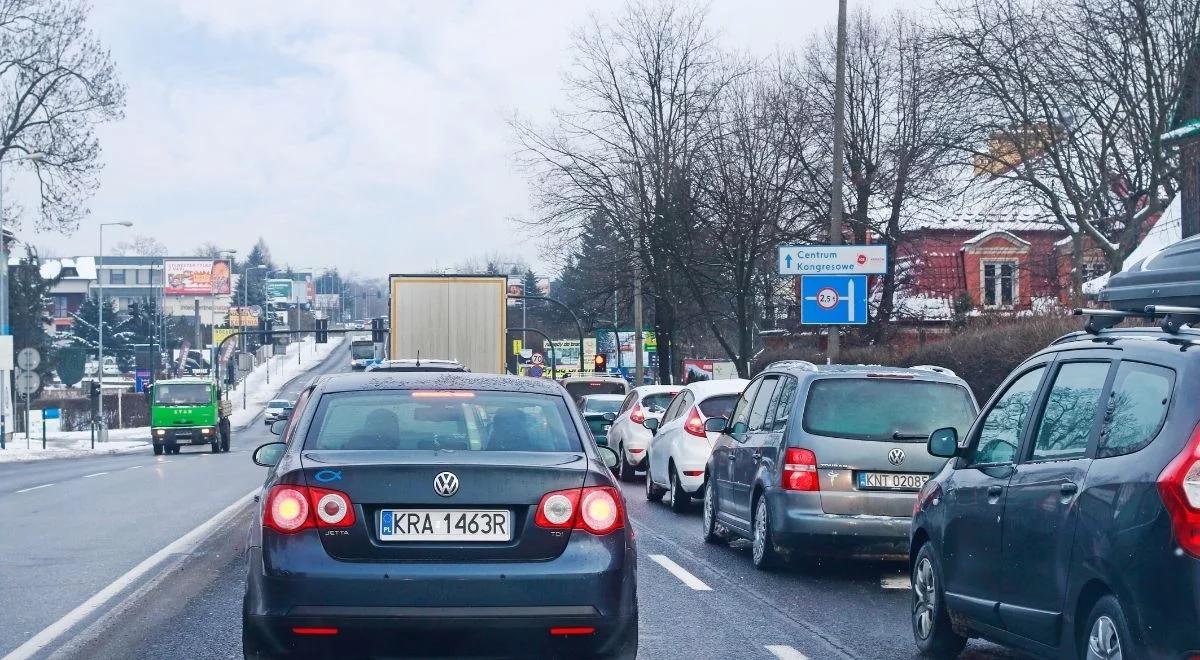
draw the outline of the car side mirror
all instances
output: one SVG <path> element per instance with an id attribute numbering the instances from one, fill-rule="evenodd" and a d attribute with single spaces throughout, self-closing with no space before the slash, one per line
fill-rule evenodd
<path id="1" fill-rule="evenodd" d="M 282 442 L 270 442 L 262 445 L 255 449 L 252 460 L 255 464 L 264 467 L 273 467 L 280 461 L 286 450 L 286 444 Z"/>
<path id="2" fill-rule="evenodd" d="M 275 435 L 280 436 L 283 432 L 287 425 L 289 419 L 276 419 L 270 426 L 270 432 Z"/>
<path id="3" fill-rule="evenodd" d="M 642 423 L 642 425 L 653 433 L 656 433 L 660 425 L 660 420 L 656 418 L 646 418 Z"/>
<path id="4" fill-rule="evenodd" d="M 956 456 L 958 452 L 958 434 L 956 429 L 951 427 L 936 430 L 931 433 L 928 440 L 927 447 L 929 453 L 934 456 L 944 458 L 952 458 Z"/>
<path id="5" fill-rule="evenodd" d="M 616 421 L 617 414 L 613 412 L 607 412 L 603 414 L 603 419 L 611 424 Z"/>
<path id="6" fill-rule="evenodd" d="M 728 423 L 728 419 L 721 417 L 712 417 L 705 420 L 704 427 L 705 431 L 710 432 L 716 432 L 720 433 L 724 432 Z"/>
<path id="7" fill-rule="evenodd" d="M 598 453 L 607 467 L 611 469 L 615 468 L 619 462 L 618 454 L 612 449 L 606 446 L 597 446 Z"/>

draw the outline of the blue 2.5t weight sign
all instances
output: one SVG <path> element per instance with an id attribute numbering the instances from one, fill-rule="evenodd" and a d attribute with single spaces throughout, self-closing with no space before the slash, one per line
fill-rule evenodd
<path id="1" fill-rule="evenodd" d="M 808 275 L 801 277 L 801 323 L 807 325 L 863 325 L 867 324 L 868 308 L 867 302 L 868 292 L 868 277 L 864 276 Z"/>

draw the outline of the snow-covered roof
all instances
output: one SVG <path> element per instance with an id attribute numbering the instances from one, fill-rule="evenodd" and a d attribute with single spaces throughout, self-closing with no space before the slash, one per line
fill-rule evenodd
<path id="1" fill-rule="evenodd" d="M 1145 238 L 1123 262 L 1126 268 L 1157 255 L 1163 249 L 1182 239 L 1182 195 L 1177 195 L 1148 232 Z M 1087 295 L 1097 295 L 1107 284 L 1112 273 L 1107 273 L 1083 284 L 1083 293 Z"/>
<path id="2" fill-rule="evenodd" d="M 949 299 L 942 297 L 935 297 L 918 294 L 908 295 L 898 291 L 894 297 L 894 303 L 893 320 L 935 321 L 949 321 L 953 319 L 953 305 Z"/>
<path id="3" fill-rule="evenodd" d="M 43 259 L 40 268 L 40 273 L 43 278 L 54 278 L 65 268 L 75 268 L 77 275 L 63 278 L 65 279 L 96 280 L 96 266 L 94 257 L 84 256 L 72 258 Z"/>
<path id="4" fill-rule="evenodd" d="M 988 175 L 977 175 L 972 165 L 963 169 L 949 184 L 957 193 L 940 203 L 923 205 L 906 212 L 905 229 L 909 231 L 919 229 L 940 229 L 981 232 L 994 229 L 1012 232 L 1045 231 L 1064 231 L 1052 214 L 1022 193 L 1020 188 L 1010 181 Z"/>
<path id="5" fill-rule="evenodd" d="M 1021 245 L 1029 247 L 1031 243 L 1017 236 L 1008 230 L 993 228 L 984 231 L 969 239 L 962 244 L 968 246 L 977 244 L 993 236 L 1003 236 L 1015 243 Z"/>

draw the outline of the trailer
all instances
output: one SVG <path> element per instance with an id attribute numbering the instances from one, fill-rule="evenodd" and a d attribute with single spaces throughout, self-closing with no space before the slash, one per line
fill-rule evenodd
<path id="1" fill-rule="evenodd" d="M 475 373 L 504 373 L 507 324 L 507 277 L 498 275 L 390 275 L 390 328 L 389 357 L 394 360 L 415 358 L 456 360 Z"/>

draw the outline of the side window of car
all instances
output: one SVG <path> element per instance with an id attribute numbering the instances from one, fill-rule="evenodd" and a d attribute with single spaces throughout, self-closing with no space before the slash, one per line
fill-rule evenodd
<path id="1" fill-rule="evenodd" d="M 312 388 L 307 388 L 299 396 L 289 417 L 286 425 L 281 437 L 282 441 L 290 444 L 292 438 L 298 425 L 298 420 L 302 417 L 303 412 L 312 392 Z"/>
<path id="2" fill-rule="evenodd" d="M 679 416 L 681 410 L 683 409 L 684 403 L 690 393 L 686 389 L 675 396 L 668 407 L 663 416 L 662 423 L 665 424 L 673 420 Z"/>
<path id="3" fill-rule="evenodd" d="M 1105 458 L 1133 453 L 1149 445 L 1157 435 L 1165 419 L 1171 400 L 1176 373 L 1170 369 L 1149 364 L 1125 361 L 1120 363 L 1104 412 L 1103 424 L 1100 435 L 1097 458 Z"/>
<path id="4" fill-rule="evenodd" d="M 784 377 L 780 386 L 778 389 L 777 404 L 774 410 L 773 421 L 771 429 L 774 432 L 784 432 L 787 427 L 788 418 L 795 399 L 797 388 L 797 383 L 795 378 L 789 377 Z"/>
<path id="5" fill-rule="evenodd" d="M 1095 424 L 1101 396 L 1111 363 L 1104 362 L 1070 362 L 1062 364 L 1057 371 L 1038 425 L 1032 452 L 1030 456 L 1030 461 L 1068 460 L 1085 456 L 1087 449 L 1088 441 Z"/>
<path id="6" fill-rule="evenodd" d="M 741 439 L 748 429 L 748 421 L 750 413 L 750 405 L 756 394 L 762 381 L 761 377 L 749 384 L 740 397 L 731 417 L 729 426 L 730 430 L 730 434 L 736 438 Z"/>
<path id="7" fill-rule="evenodd" d="M 622 405 L 618 414 L 626 412 L 630 409 L 637 400 L 637 396 L 636 392 L 630 392 L 627 396 Z"/>
<path id="8" fill-rule="evenodd" d="M 770 419 L 768 414 L 770 405 L 773 401 L 778 385 L 779 377 L 771 376 L 763 379 L 752 405 L 748 422 L 748 431 L 756 431 L 769 430 Z"/>
<path id="9" fill-rule="evenodd" d="M 1025 425 L 1033 405 L 1045 368 L 1040 366 L 1017 378 L 998 399 L 993 407 L 987 411 L 981 425 L 972 460 L 970 465 L 1000 464 L 1012 463 Z"/>

